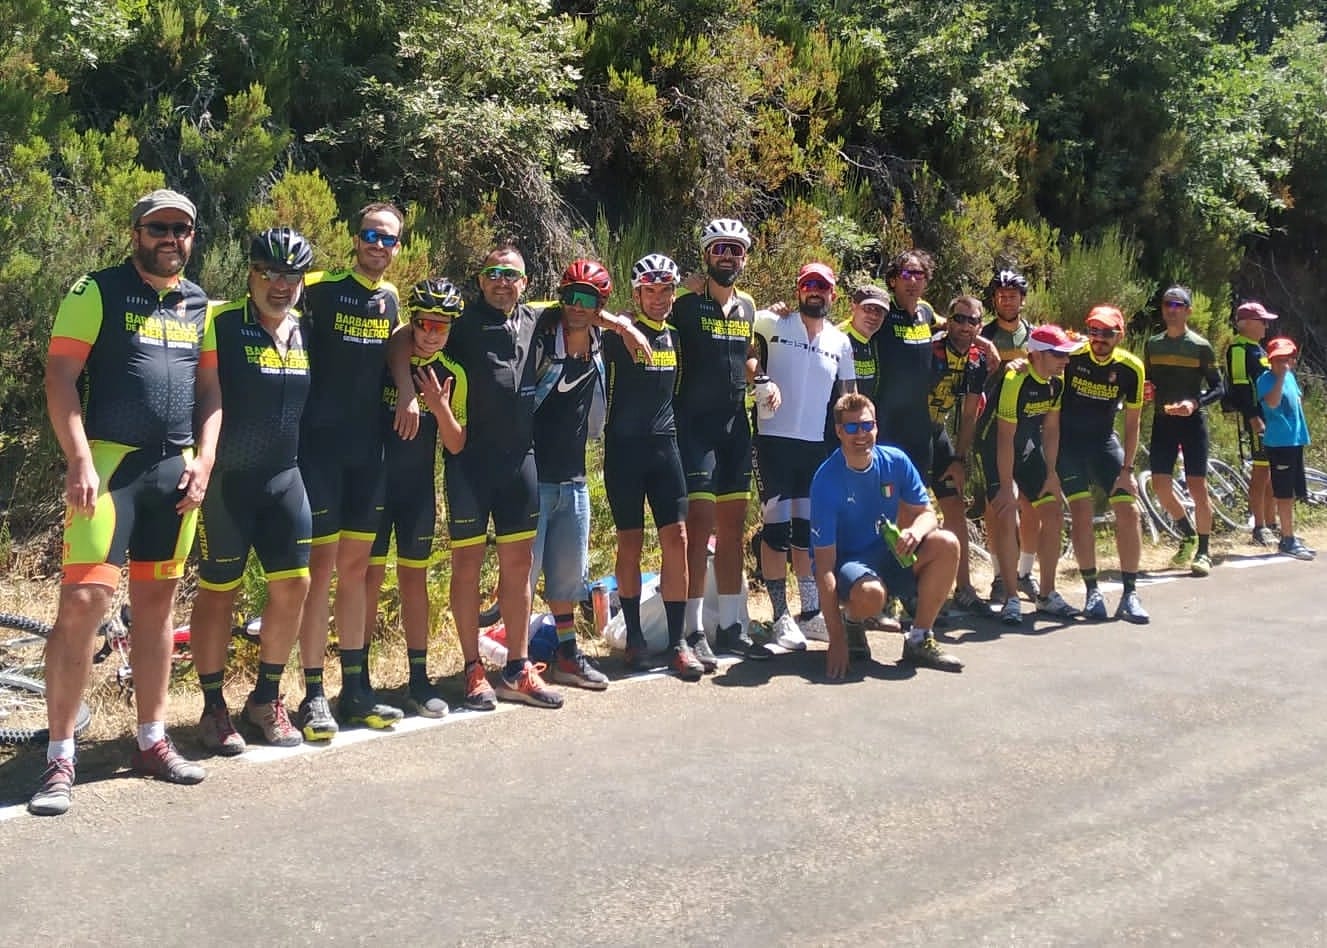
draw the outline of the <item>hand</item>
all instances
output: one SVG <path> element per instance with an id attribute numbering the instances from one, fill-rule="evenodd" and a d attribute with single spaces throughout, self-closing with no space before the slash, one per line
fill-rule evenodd
<path id="1" fill-rule="evenodd" d="M 767 307 L 768 311 L 779 317 L 785 316 L 789 313 L 790 309 L 788 305 L 785 301 L 780 300 L 773 303 Z"/>
<path id="2" fill-rule="evenodd" d="M 842 680 L 848 668 L 848 648 L 845 633 L 838 636 L 831 636 L 828 648 L 826 652 L 826 675 L 831 680 Z"/>
<path id="3" fill-rule="evenodd" d="M 1265 433 L 1265 422 L 1263 418 L 1256 416 L 1250 419 L 1250 427 L 1253 432 L 1261 436 Z"/>
<path id="4" fill-rule="evenodd" d="M 1196 409 L 1196 403 L 1191 399 L 1185 399 L 1178 402 L 1168 403 L 1164 408 L 1166 414 L 1181 417 L 1187 417 L 1192 415 Z"/>
<path id="5" fill-rule="evenodd" d="M 1116 494 L 1123 492 L 1136 497 L 1137 490 L 1132 471 L 1131 469 L 1123 469 L 1117 478 L 1112 488 L 1111 493 Z"/>
<path id="6" fill-rule="evenodd" d="M 636 362 L 643 362 L 647 364 L 652 364 L 653 356 L 652 350 L 647 339 L 633 323 L 621 327 L 621 337 Z"/>
<path id="7" fill-rule="evenodd" d="M 765 402 L 766 410 L 771 414 L 777 411 L 781 404 L 781 392 L 777 384 L 771 381 L 768 386 Z"/>
<path id="8" fill-rule="evenodd" d="M 437 376 L 432 366 L 426 366 L 415 369 L 413 374 L 418 387 L 420 396 L 435 416 L 441 414 L 444 409 L 449 408 L 453 379 L 449 376 L 442 384 L 438 383 Z"/>
<path id="9" fill-rule="evenodd" d="M 682 283 L 682 287 L 693 293 L 700 293 L 705 291 L 707 284 L 707 279 L 705 275 L 696 271 L 694 271 L 686 276 Z"/>
<path id="10" fill-rule="evenodd" d="M 213 464 L 196 456 L 186 463 L 185 469 L 176 489 L 184 492 L 184 496 L 176 505 L 176 512 L 182 514 L 200 506 L 205 494 Z"/>
<path id="11" fill-rule="evenodd" d="M 961 497 L 964 495 L 966 470 L 962 460 L 956 459 L 949 464 L 943 473 L 941 480 L 950 482 Z"/>
<path id="12" fill-rule="evenodd" d="M 393 424 L 393 429 L 402 440 L 411 440 L 418 434 L 420 410 L 413 390 L 406 391 L 399 388 Z"/>
<path id="13" fill-rule="evenodd" d="M 1048 474 L 1043 484 L 1041 496 L 1046 496 L 1059 497 L 1062 492 L 1061 485 L 1057 473 L 1051 470 Z"/>
<path id="14" fill-rule="evenodd" d="M 1020 374 L 1026 371 L 1030 361 L 1025 357 L 1020 357 L 1012 360 L 1007 364 L 1006 368 Z"/>
<path id="15" fill-rule="evenodd" d="M 927 534 L 917 531 L 912 526 L 900 531 L 895 547 L 895 552 L 900 556 L 907 556 L 914 553 Z"/>
<path id="16" fill-rule="evenodd" d="M 99 478 L 91 457 L 79 457 L 69 465 L 66 476 L 65 500 L 72 513 L 90 516 L 94 513 L 99 484 Z"/>

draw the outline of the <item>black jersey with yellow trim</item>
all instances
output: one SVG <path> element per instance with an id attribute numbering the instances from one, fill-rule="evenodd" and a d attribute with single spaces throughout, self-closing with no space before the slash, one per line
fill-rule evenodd
<path id="1" fill-rule="evenodd" d="M 871 343 L 876 365 L 876 382 L 870 393 L 887 440 L 898 433 L 929 429 L 930 419 L 928 396 L 931 386 L 932 352 L 931 345 L 937 318 L 933 307 L 924 300 L 918 302 L 916 313 L 910 313 L 893 303 L 879 330 L 872 336 Z"/>
<path id="2" fill-rule="evenodd" d="M 389 466 L 401 465 L 414 468 L 433 467 L 437 449 L 438 433 L 438 420 L 422 396 L 416 395 L 419 411 L 419 427 L 414 439 L 403 439 L 394 431 L 395 415 L 398 399 L 398 390 L 388 369 L 384 369 L 381 385 L 381 420 L 385 441 L 385 457 Z M 464 429 L 468 424 L 468 379 L 464 369 L 440 350 L 428 356 L 411 355 L 412 372 L 423 369 L 431 369 L 440 387 L 449 379 L 453 381 L 448 405 L 456 421 Z"/>
<path id="3" fill-rule="evenodd" d="M 734 295 L 727 310 L 707 293 L 693 293 L 684 289 L 679 291 L 667 323 L 674 328 L 679 363 L 677 373 L 674 406 L 677 413 L 690 417 L 745 410 L 746 379 L 746 362 L 756 310 L 753 298 L 742 290 L 734 290 Z"/>
<path id="4" fill-rule="evenodd" d="M 615 333 L 604 333 L 603 352 L 607 377 L 607 415 L 604 438 L 616 441 L 639 437 L 674 434 L 676 430 L 673 397 L 678 366 L 678 351 L 674 330 L 668 322 L 654 322 L 639 315 L 633 325 L 646 339 L 653 353 L 652 359 L 647 362 L 643 353 L 635 356 Z"/>
<path id="5" fill-rule="evenodd" d="M 1139 410 L 1143 404 L 1144 372 L 1142 361 L 1136 356 L 1120 348 L 1115 348 L 1105 360 L 1098 360 L 1089 348 L 1070 356 L 1065 372 L 1061 409 L 1062 417 L 1061 440 L 1093 444 L 1105 440 L 1113 433 L 1115 419 L 1120 406 Z"/>
<path id="6" fill-rule="evenodd" d="M 932 424 L 938 428 L 946 425 L 957 402 L 968 395 L 981 395 L 993 368 L 988 365 L 986 348 L 974 342 L 963 350 L 956 350 L 950 343 L 947 332 L 936 333 L 932 341 L 932 371 L 929 404 Z"/>
<path id="7" fill-rule="evenodd" d="M 1060 410 L 1064 384 L 1060 377 L 1042 378 L 1028 365 L 1019 370 L 1007 368 L 1001 373 L 993 395 L 988 401 L 978 423 L 978 439 L 993 446 L 998 426 L 996 420 L 1003 420 L 1015 425 L 1015 444 L 1020 456 L 1032 447 L 1039 446 L 1046 415 Z"/>
<path id="8" fill-rule="evenodd" d="M 1231 410 L 1237 411 L 1247 420 L 1262 416 L 1261 403 L 1256 394 L 1256 384 L 1259 376 L 1270 368 L 1270 361 L 1263 346 L 1259 342 L 1237 333 L 1225 352 L 1227 400 Z"/>

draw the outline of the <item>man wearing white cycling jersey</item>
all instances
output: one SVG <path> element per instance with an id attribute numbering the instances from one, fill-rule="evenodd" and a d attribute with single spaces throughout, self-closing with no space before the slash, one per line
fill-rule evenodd
<path id="1" fill-rule="evenodd" d="M 755 375 L 768 375 L 769 384 L 757 386 L 756 444 L 759 494 L 762 506 L 761 567 L 773 609 L 773 640 L 786 649 L 804 649 L 807 636 L 828 642 L 809 554 L 811 480 L 829 452 L 825 439 L 826 421 L 835 398 L 856 389 L 853 349 L 846 334 L 826 320 L 836 295 L 836 278 L 829 265 L 813 262 L 802 267 L 797 277 L 797 310 L 782 316 L 766 310 L 756 314 L 748 361 Z M 786 594 L 786 565 L 790 548 L 802 606 L 803 623 L 799 626 L 788 610 Z"/>

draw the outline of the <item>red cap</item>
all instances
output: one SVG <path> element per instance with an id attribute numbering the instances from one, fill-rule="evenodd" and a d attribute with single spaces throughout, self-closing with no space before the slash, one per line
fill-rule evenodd
<path id="1" fill-rule="evenodd" d="M 1123 331 L 1125 325 L 1123 316 L 1118 308 L 1107 305 L 1099 305 L 1090 310 L 1085 321 L 1087 326 Z"/>
<path id="2" fill-rule="evenodd" d="M 828 265 L 817 262 L 813 262 L 803 265 L 798 274 L 797 283 L 799 287 L 805 279 L 812 276 L 817 277 L 829 283 L 831 287 L 836 286 L 837 282 L 834 272 Z"/>
<path id="3" fill-rule="evenodd" d="M 1278 319 L 1278 315 L 1270 312 L 1260 303 L 1256 301 L 1251 301 L 1240 304 L 1235 313 L 1235 321 L 1247 319 L 1257 319 L 1265 321 L 1272 321 Z"/>
<path id="4" fill-rule="evenodd" d="M 1084 341 L 1076 337 L 1072 337 L 1063 329 L 1057 325 L 1049 324 L 1034 328 L 1029 335 L 1028 344 L 1028 352 L 1047 351 L 1063 354 L 1071 354 L 1082 348 Z"/>
<path id="5" fill-rule="evenodd" d="M 1294 356 L 1298 354 L 1298 347 L 1292 340 L 1286 337 L 1279 337 L 1270 341 L 1267 347 L 1268 358 L 1272 358 Z"/>

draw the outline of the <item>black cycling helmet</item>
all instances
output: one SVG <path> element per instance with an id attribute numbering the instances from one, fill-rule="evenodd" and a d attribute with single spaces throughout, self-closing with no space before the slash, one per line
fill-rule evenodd
<path id="1" fill-rule="evenodd" d="M 458 288 L 448 280 L 439 278 L 420 281 L 412 287 L 408 306 L 413 311 L 427 311 L 444 313 L 454 317 L 460 316 L 464 308 L 464 303 Z"/>
<path id="2" fill-rule="evenodd" d="M 989 292 L 993 295 L 996 290 L 1002 288 L 1015 288 L 1025 297 L 1028 291 L 1028 281 L 1023 275 L 1012 269 L 1002 269 L 993 276 L 988 287 Z"/>
<path id="3" fill-rule="evenodd" d="M 313 265 L 313 253 L 311 245 L 301 234 L 289 227 L 281 227 L 265 230 L 255 235 L 251 242 L 249 256 L 252 263 L 286 271 L 305 272 Z"/>

